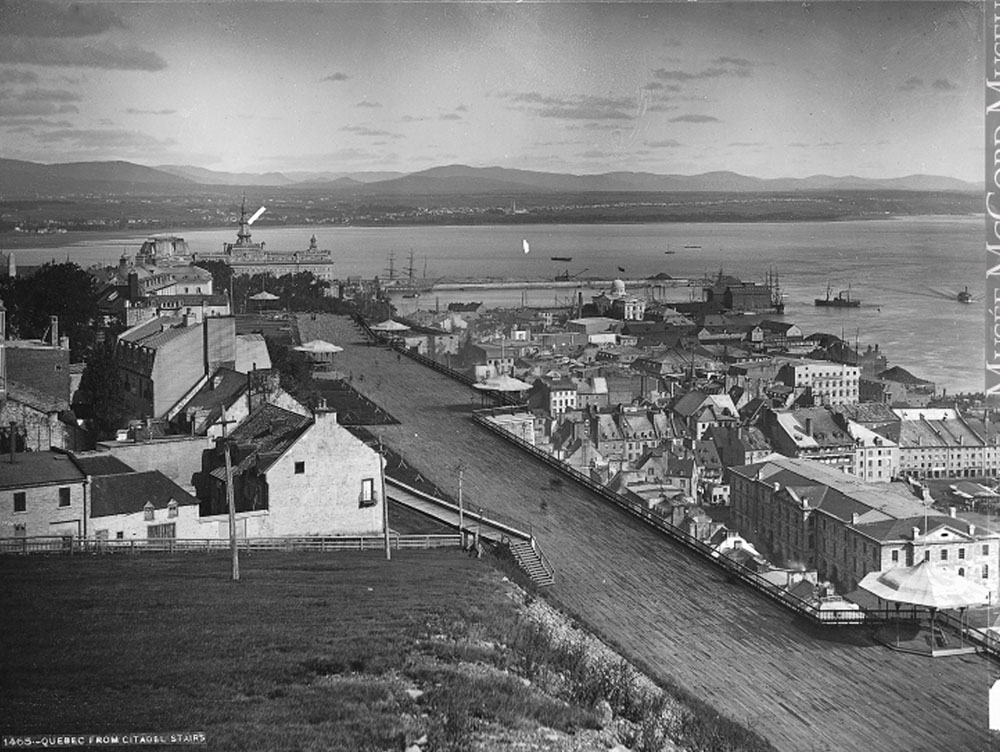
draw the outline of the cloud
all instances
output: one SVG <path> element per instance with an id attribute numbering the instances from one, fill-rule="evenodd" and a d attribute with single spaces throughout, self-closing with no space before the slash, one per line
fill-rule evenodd
<path id="1" fill-rule="evenodd" d="M 356 104 L 356 107 L 363 108 L 381 108 L 383 104 L 376 102 L 371 102 L 367 100 L 362 100 Z"/>
<path id="2" fill-rule="evenodd" d="M 33 126 L 52 128 L 71 128 L 73 124 L 66 120 L 54 121 L 39 117 L 13 117 L 11 118 L 6 118 L 0 123 L 0 127 L 9 128 L 17 127 L 19 129 L 27 128 Z"/>
<path id="3" fill-rule="evenodd" d="M 718 118 L 711 116 L 695 114 L 689 114 L 671 118 L 669 122 L 674 123 L 682 122 L 691 123 L 697 123 L 720 122 Z"/>
<path id="4" fill-rule="evenodd" d="M 634 107 L 633 99 L 625 97 L 613 98 L 588 95 L 577 95 L 557 97 L 545 95 L 537 92 L 524 92 L 518 93 L 506 92 L 498 95 L 507 101 L 541 117 L 572 120 L 630 120 L 633 116 L 624 110 Z"/>
<path id="5" fill-rule="evenodd" d="M 13 69 L 9 69 L 0 71 L 0 84 L 30 84 L 37 83 L 39 79 L 38 75 L 33 71 Z"/>
<path id="6" fill-rule="evenodd" d="M 321 81 L 340 82 L 348 80 L 348 76 L 342 72 L 336 72 L 321 79 Z"/>
<path id="7" fill-rule="evenodd" d="M 454 121 L 459 121 L 463 119 L 461 116 L 455 113 L 446 113 L 439 115 L 439 120 Z"/>
<path id="8" fill-rule="evenodd" d="M 937 79 L 931 84 L 931 88 L 937 91 L 954 91 L 960 88 L 958 84 L 945 79 Z"/>
<path id="9" fill-rule="evenodd" d="M 167 64 L 158 54 L 132 46 L 123 47 L 107 42 L 82 45 L 77 42 L 65 43 L 59 40 L 12 38 L 0 42 L 0 63 L 8 63 L 105 69 L 157 71 L 167 68 Z"/>
<path id="10" fill-rule="evenodd" d="M 0 117 L 4 118 L 19 117 L 34 117 L 73 113 L 78 112 L 78 108 L 72 103 L 80 100 L 79 95 L 63 90 L 30 89 L 26 91 L 14 92 L 7 90 L 0 90 Z"/>
<path id="11" fill-rule="evenodd" d="M 924 83 L 923 79 L 916 77 L 910 77 L 898 88 L 903 91 L 913 91 L 924 87 Z"/>
<path id="12" fill-rule="evenodd" d="M 456 112 L 466 112 L 468 111 L 468 107 L 463 104 L 459 104 L 455 109 Z"/>
<path id="13" fill-rule="evenodd" d="M 77 3 L 67 5 L 38 0 L 5 0 L 0 6 L 0 35 L 26 37 L 58 37 L 67 38 L 93 36 L 117 28 L 126 28 L 118 14 L 101 5 Z"/>
<path id="14" fill-rule="evenodd" d="M 150 115 L 163 116 L 176 114 L 177 110 L 173 109 L 148 110 L 132 108 L 127 108 L 125 113 L 137 115 Z"/>
<path id="15" fill-rule="evenodd" d="M 671 112 L 677 110 L 679 106 L 665 103 L 657 103 L 652 105 L 647 108 L 647 112 Z"/>
<path id="16" fill-rule="evenodd" d="M 718 57 L 711 61 L 710 67 L 698 71 L 692 72 L 681 70 L 671 70 L 660 68 L 653 71 L 654 78 L 660 81 L 675 81 L 682 82 L 729 77 L 734 78 L 747 78 L 753 75 L 754 64 L 744 58 Z"/>
<path id="17" fill-rule="evenodd" d="M 56 102 L 75 102 L 81 99 L 80 95 L 75 93 L 64 90 L 31 89 L 18 93 L 13 97 L 21 101 Z M 4 97 L 12 96 L 5 91 L 3 94 Z"/>
<path id="18" fill-rule="evenodd" d="M 81 150 L 144 151 L 162 151 L 175 143 L 174 139 L 160 140 L 141 132 L 118 129 L 103 130 L 70 128 L 50 131 L 39 134 L 35 137 L 39 143 L 58 144 Z"/>
<path id="19" fill-rule="evenodd" d="M 676 148 L 683 145 L 679 142 L 672 139 L 665 139 L 667 140 L 649 141 L 645 142 L 645 145 L 652 148 Z"/>
<path id="20" fill-rule="evenodd" d="M 726 145 L 730 147 L 743 148 L 748 148 L 766 146 L 765 142 L 731 142 Z"/>
<path id="21" fill-rule="evenodd" d="M 401 139 L 402 135 L 383 130 L 380 130 L 365 126 L 344 126 L 339 130 L 346 132 L 365 137 L 385 137 L 393 139 Z"/>
<path id="22" fill-rule="evenodd" d="M 429 118 L 425 116 L 419 116 L 405 115 L 400 118 L 401 122 L 407 123 L 416 122 L 420 122 L 428 120 Z"/>

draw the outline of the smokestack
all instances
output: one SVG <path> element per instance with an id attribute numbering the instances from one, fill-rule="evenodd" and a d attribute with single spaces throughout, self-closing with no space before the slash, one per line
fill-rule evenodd
<path id="1" fill-rule="evenodd" d="M 59 336 L 59 331 L 58 316 L 50 316 L 51 345 L 58 347 L 60 343 Z"/>
<path id="2" fill-rule="evenodd" d="M 17 424 L 14 420 L 9 423 L 10 431 L 10 463 L 14 464 L 16 460 L 16 428 Z"/>

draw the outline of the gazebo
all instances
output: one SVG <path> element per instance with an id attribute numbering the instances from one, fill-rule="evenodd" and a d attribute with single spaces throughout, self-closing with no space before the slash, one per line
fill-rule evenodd
<path id="1" fill-rule="evenodd" d="M 520 393 L 530 389 L 532 385 L 520 380 L 505 374 L 500 374 L 476 383 L 472 385 L 474 388 L 483 392 L 485 399 L 486 394 L 513 393 Z"/>
<path id="2" fill-rule="evenodd" d="M 935 623 L 936 612 L 940 609 L 959 609 L 963 616 L 967 607 L 987 604 L 990 600 L 990 589 L 965 577 L 934 566 L 929 560 L 924 560 L 913 566 L 898 567 L 882 572 L 871 572 L 860 581 L 859 588 L 875 595 L 879 598 L 896 604 L 897 616 L 901 603 L 928 609 L 930 613 L 930 655 L 945 655 L 967 652 L 964 646 L 964 635 L 961 629 L 963 644 L 959 649 L 936 649 L 938 634 Z M 896 648 L 900 648 L 899 626 L 897 621 Z"/>
<path id="3" fill-rule="evenodd" d="M 262 291 L 249 297 L 249 300 L 253 302 L 259 312 L 270 306 L 275 301 L 279 300 L 278 296 L 266 291 Z"/>
<path id="4" fill-rule="evenodd" d="M 336 345 L 320 339 L 314 339 L 293 348 L 296 351 L 303 352 L 314 367 L 327 367 L 333 364 L 333 355 L 338 352 L 342 352 L 344 349 Z"/>
<path id="5" fill-rule="evenodd" d="M 392 319 L 388 319 L 379 323 L 373 325 L 369 328 L 378 335 L 384 335 L 388 340 L 393 341 L 397 339 L 401 336 L 402 332 L 409 331 L 410 327 Z"/>

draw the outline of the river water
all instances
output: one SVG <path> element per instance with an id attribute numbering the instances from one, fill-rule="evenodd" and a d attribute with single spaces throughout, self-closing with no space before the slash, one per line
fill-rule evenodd
<path id="1" fill-rule="evenodd" d="M 786 299 L 785 320 L 795 323 L 807 334 L 822 330 L 865 345 L 878 344 L 890 361 L 953 392 L 982 391 L 984 380 L 983 303 L 959 304 L 955 295 L 966 287 L 981 300 L 984 259 L 981 217 L 902 217 L 876 221 L 765 223 L 667 223 L 653 224 L 453 226 L 367 228 L 322 226 L 302 227 L 254 227 L 254 239 L 276 250 L 304 250 L 315 232 L 320 247 L 332 249 L 339 277 L 386 276 L 391 254 L 398 274 L 405 277 L 412 253 L 414 277 L 428 282 L 478 278 L 549 280 L 564 272 L 583 278 L 640 280 L 662 272 L 676 278 L 699 278 L 723 271 L 748 281 L 762 282 L 769 269 L 777 270 Z M 448 302 L 477 300 L 491 307 L 516 304 L 547 305 L 568 300 L 573 289 L 463 290 L 427 293 L 418 299 L 398 299 L 400 308 L 446 306 Z M 28 265 L 68 258 L 82 265 L 114 263 L 123 252 L 135 253 L 144 237 L 96 239 L 58 248 L 16 250 L 17 261 Z M 235 239 L 235 228 L 181 231 L 192 252 L 216 252 Z M 848 288 L 863 304 L 857 309 L 816 308 L 812 300 L 824 296 L 828 283 L 835 292 Z M 689 298 L 689 288 L 676 292 L 676 299 Z M 551 261 L 552 256 L 571 257 L 571 261 Z M 585 300 L 597 291 L 586 290 Z"/>

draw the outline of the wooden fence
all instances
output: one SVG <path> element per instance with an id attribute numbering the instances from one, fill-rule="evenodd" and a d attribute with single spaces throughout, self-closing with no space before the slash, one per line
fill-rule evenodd
<path id="1" fill-rule="evenodd" d="M 0 554 L 36 554 L 129 553 L 229 552 L 229 539 L 120 539 L 100 540 L 79 538 L 71 536 L 38 536 L 34 537 L 0 538 Z M 238 540 L 239 551 L 305 551 L 322 552 L 384 550 L 386 538 L 380 536 L 340 536 L 272 538 L 243 538 Z M 389 535 L 390 549 L 424 549 L 461 546 L 459 534 L 438 535 Z"/>

